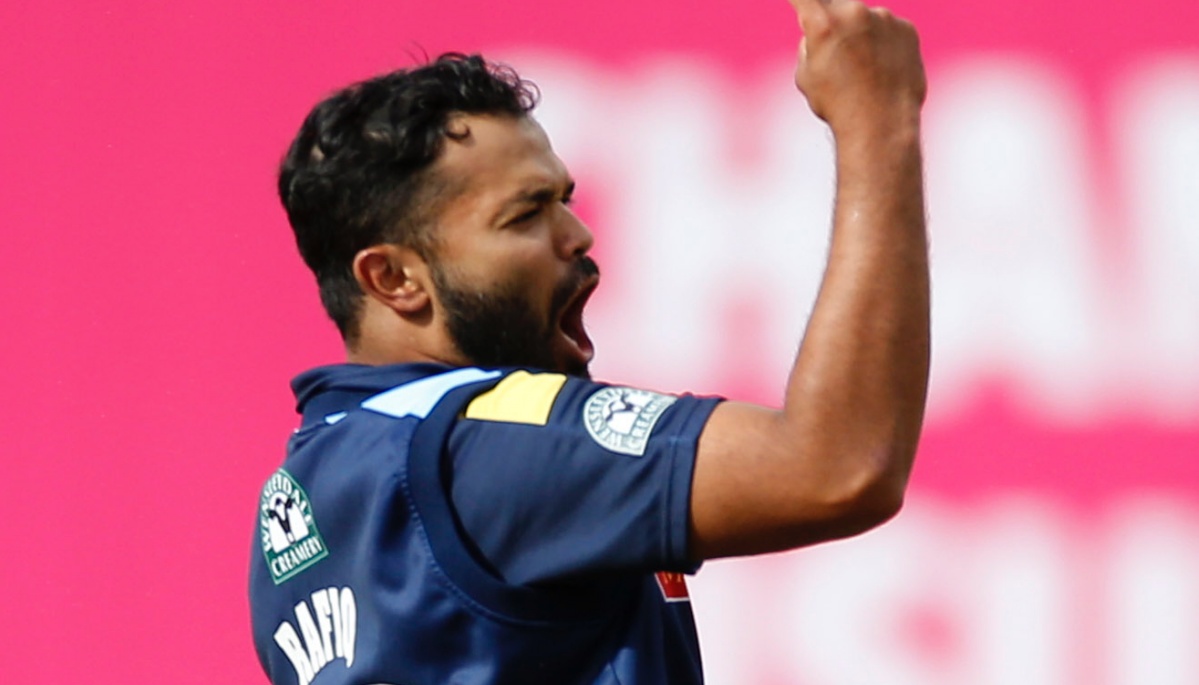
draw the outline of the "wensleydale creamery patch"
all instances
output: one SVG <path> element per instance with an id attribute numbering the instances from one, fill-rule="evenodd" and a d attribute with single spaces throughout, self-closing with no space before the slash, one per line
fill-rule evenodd
<path id="1" fill-rule="evenodd" d="M 300 573 L 328 555 L 328 550 L 319 532 L 307 494 L 294 478 L 283 469 L 279 469 L 267 481 L 262 490 L 260 501 L 260 533 L 264 556 L 272 578 L 277 585 Z"/>

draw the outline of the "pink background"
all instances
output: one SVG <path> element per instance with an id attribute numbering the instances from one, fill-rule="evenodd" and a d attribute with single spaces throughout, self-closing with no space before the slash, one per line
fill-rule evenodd
<path id="1" fill-rule="evenodd" d="M 0 271 L 7 333 L 0 341 L 3 559 L 0 583 L 7 590 L 0 681 L 14 683 L 263 682 L 249 639 L 245 581 L 257 490 L 278 462 L 294 419 L 287 381 L 308 366 L 339 360 L 341 347 L 297 255 L 273 190 L 273 168 L 308 107 L 334 87 L 446 50 L 487 51 L 538 78 L 537 66 L 568 60 L 605 75 L 596 92 L 614 94 L 662 64 L 689 65 L 729 101 L 754 101 L 761 74 L 776 74 L 776 98 L 792 97 L 787 75 L 798 33 L 785 2 L 685 2 L 278 2 L 82 0 L 0 5 L 3 159 L 0 169 Z M 1119 5 L 1068 0 L 1035 4 L 898 0 L 891 7 L 920 26 L 932 82 L 928 138 L 938 137 L 970 103 L 939 93 L 940 76 L 965 82 L 979 62 L 1050 74 L 1071 107 L 1058 114 L 1083 144 L 1073 162 L 1081 172 L 1085 244 L 1099 259 L 1083 295 L 1115 310 L 1105 315 L 1123 337 L 1081 343 L 1086 398 L 1040 403 L 1036 375 L 1020 371 L 1023 352 L 997 353 L 942 371 L 909 502 L 909 514 L 859 542 L 766 559 L 712 564 L 692 582 L 713 682 L 1199 683 L 1199 663 L 1188 655 L 1199 640 L 1199 506 L 1199 375 L 1195 372 L 1199 253 L 1193 240 L 1199 165 L 1165 155 L 1184 190 L 1175 204 L 1158 202 L 1126 141 L 1128 95 L 1163 73 L 1182 105 L 1199 100 L 1199 3 L 1181 0 Z M 615 323 L 640 301 L 620 286 L 642 241 L 615 208 L 617 188 L 598 181 L 579 190 L 610 280 L 595 302 L 600 377 L 775 402 L 788 355 L 755 352 L 756 326 L 794 298 L 747 280 L 745 306 L 722 309 L 684 334 L 720 338 L 721 364 L 686 384 L 686 367 L 655 374 L 627 342 L 637 334 Z M 806 587 L 859 598 L 871 582 L 824 570 L 865 566 L 888 578 L 895 558 L 922 560 L 902 591 L 887 591 L 876 610 L 895 620 L 876 635 L 849 624 L 840 643 L 820 629 L 841 610 L 824 611 Z M 1165 225 L 1179 226 L 1166 253 L 1183 264 L 1151 308 L 1130 295 L 1161 269 L 1134 259 L 1145 236 Z M 735 144 L 756 129 L 726 123 L 728 166 L 754 165 L 756 156 Z M 990 550 L 1027 550 L 1029 562 L 995 578 Z M 1140 338 L 1140 312 L 1151 309 L 1173 334 Z M 562 150 L 580 178 L 604 179 L 597 162 Z M 930 173 L 930 192 L 950 206 L 959 187 Z M 934 246 L 941 229 L 974 238 L 931 206 Z M 828 638 L 835 658 L 829 667 L 803 646 Z M 1028 647 L 1010 627 L 1026 624 L 1047 636 Z M 625 133 L 614 125 L 589 131 L 602 145 Z M 895 666 L 868 675 L 854 660 Z M 952 269 L 952 239 L 936 262 Z M 1015 527 L 987 523 L 996 510 Z M 1029 198 L 1009 197 L 1009 207 L 1028 207 Z M 1044 166 L 1062 161 L 1046 149 Z"/>

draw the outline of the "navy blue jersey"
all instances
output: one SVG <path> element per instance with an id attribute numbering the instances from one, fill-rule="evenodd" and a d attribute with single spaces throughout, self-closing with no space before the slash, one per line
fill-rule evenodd
<path id="1" fill-rule="evenodd" d="M 702 682 L 698 645 L 683 576 L 698 567 L 688 559 L 688 523 L 691 480 L 698 435 L 718 400 L 666 395 L 543 372 L 410 364 L 385 367 L 345 365 L 316 368 L 293 381 L 303 422 L 290 441 L 285 462 L 262 489 L 250 574 L 250 596 L 255 647 L 270 680 L 275 684 L 456 685 L 551 683 L 590 685 L 686 684 Z"/>

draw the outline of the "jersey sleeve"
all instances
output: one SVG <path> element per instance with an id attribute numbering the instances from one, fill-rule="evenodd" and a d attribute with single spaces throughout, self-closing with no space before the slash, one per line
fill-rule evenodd
<path id="1" fill-rule="evenodd" d="M 699 566 L 687 558 L 691 482 L 699 434 L 719 399 L 667 395 L 639 389 L 606 385 L 556 374 L 516 371 L 468 404 L 449 437 L 450 498 L 462 530 L 487 565 L 509 583 L 527 585 L 579 579 L 599 573 L 659 571 L 693 572 Z"/>

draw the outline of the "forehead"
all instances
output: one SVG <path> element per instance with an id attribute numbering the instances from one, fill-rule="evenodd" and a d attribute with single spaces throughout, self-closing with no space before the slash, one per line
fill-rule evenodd
<path id="1" fill-rule="evenodd" d="M 540 187 L 564 185 L 569 182 L 569 174 L 563 163 L 554 153 L 547 135 L 539 124 L 529 117 L 488 116 L 484 115 L 456 115 L 446 124 L 450 136 L 434 168 L 436 174 L 458 190 L 451 206 L 460 208 L 472 204 L 487 205 L 486 209 L 521 193 Z"/>

